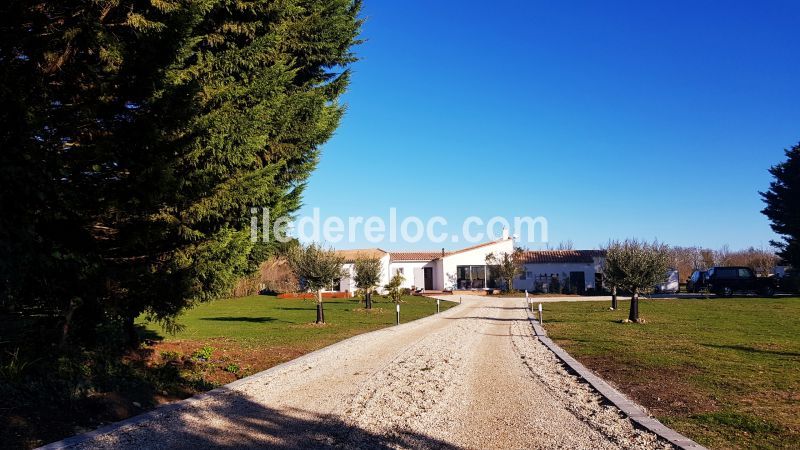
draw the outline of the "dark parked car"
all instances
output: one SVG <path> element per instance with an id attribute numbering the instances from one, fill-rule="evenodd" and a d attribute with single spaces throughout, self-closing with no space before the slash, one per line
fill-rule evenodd
<path id="1" fill-rule="evenodd" d="M 777 290 L 784 293 L 789 293 L 791 294 L 800 293 L 800 273 L 796 270 L 788 269 L 781 277 L 777 277 Z"/>
<path id="2" fill-rule="evenodd" d="M 699 293 L 705 291 L 707 284 L 707 271 L 696 270 L 692 272 L 692 273 L 687 282 L 686 288 L 688 293 Z"/>
<path id="3" fill-rule="evenodd" d="M 770 277 L 757 277 L 750 268 L 744 267 L 713 267 L 707 273 L 706 282 L 709 291 L 722 296 L 731 296 L 736 292 L 752 292 L 767 296 L 772 296 L 775 292 L 775 280 Z"/>

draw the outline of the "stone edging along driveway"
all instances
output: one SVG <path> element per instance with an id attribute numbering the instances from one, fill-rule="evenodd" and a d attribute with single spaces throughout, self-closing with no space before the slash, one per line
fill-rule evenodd
<path id="1" fill-rule="evenodd" d="M 656 419 L 645 412 L 644 408 L 626 397 L 575 359 L 549 338 L 546 332 L 532 312 L 527 310 L 529 319 L 539 340 L 547 347 L 572 371 L 587 382 L 601 395 L 629 417 L 633 423 L 651 432 L 668 441 L 680 449 L 693 450 L 706 450 L 706 448 L 687 437 L 666 426 Z"/>

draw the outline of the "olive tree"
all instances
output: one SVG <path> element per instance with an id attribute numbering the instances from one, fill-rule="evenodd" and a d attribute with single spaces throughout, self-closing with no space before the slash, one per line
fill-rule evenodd
<path id="1" fill-rule="evenodd" d="M 379 285 L 382 272 L 381 259 L 373 257 L 360 257 L 355 260 L 354 266 L 355 274 L 353 279 L 357 287 L 364 290 L 365 294 L 365 305 L 366 309 L 372 309 L 372 293 L 375 287 Z"/>
<path id="2" fill-rule="evenodd" d="M 386 293 L 389 297 L 394 303 L 399 304 L 401 300 L 403 291 L 401 287 L 404 280 L 404 276 L 397 272 L 384 287 Z"/>
<path id="3" fill-rule="evenodd" d="M 500 278 L 505 284 L 505 291 L 510 293 L 513 289 L 513 279 L 523 271 L 523 265 L 521 257 L 522 250 L 516 249 L 513 253 L 501 252 L 496 254 L 492 253 L 487 254 L 485 258 L 486 265 L 495 266 Z"/>
<path id="4" fill-rule="evenodd" d="M 632 296 L 628 321 L 640 323 L 638 304 L 640 293 L 649 291 L 655 285 L 665 280 L 667 271 L 669 267 L 669 255 L 667 246 L 656 241 L 649 243 L 632 239 L 627 239 L 623 241 L 611 241 L 606 249 L 605 274 L 618 284 L 620 288 L 630 291 Z"/>
<path id="5" fill-rule="evenodd" d="M 316 323 L 325 323 L 322 293 L 334 280 L 345 276 L 343 269 L 344 258 L 338 255 L 334 249 L 327 249 L 313 243 L 306 246 L 300 245 L 290 248 L 287 257 L 288 263 L 295 274 L 307 290 L 316 293 L 317 314 Z"/>
<path id="6" fill-rule="evenodd" d="M 616 272 L 615 268 L 610 268 L 606 262 L 603 269 L 603 282 L 610 287 L 611 295 L 611 309 L 614 310 L 618 309 L 618 296 L 617 294 L 618 286 L 620 286 L 621 281 L 620 277 L 620 273 Z"/>

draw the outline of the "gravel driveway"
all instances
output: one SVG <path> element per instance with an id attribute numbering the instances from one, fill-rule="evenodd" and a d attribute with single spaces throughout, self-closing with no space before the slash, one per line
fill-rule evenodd
<path id="1" fill-rule="evenodd" d="M 524 309 L 524 299 L 496 299 L 464 296 L 464 304 L 436 316 L 352 338 L 178 407 L 150 413 L 147 419 L 106 433 L 82 444 L 79 448 L 239 448 L 263 446 L 281 448 L 335 447 L 340 448 L 672 448 L 648 432 L 637 430 L 612 406 L 606 405 L 592 389 L 566 372 L 559 361 L 534 337 Z"/>

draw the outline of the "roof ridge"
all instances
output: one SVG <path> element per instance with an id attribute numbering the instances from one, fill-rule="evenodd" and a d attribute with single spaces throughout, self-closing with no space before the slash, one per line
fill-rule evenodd
<path id="1" fill-rule="evenodd" d="M 508 240 L 512 238 L 503 238 L 489 241 L 468 247 L 455 251 L 451 252 L 451 254 L 456 254 L 477 249 L 480 248 Z"/>

